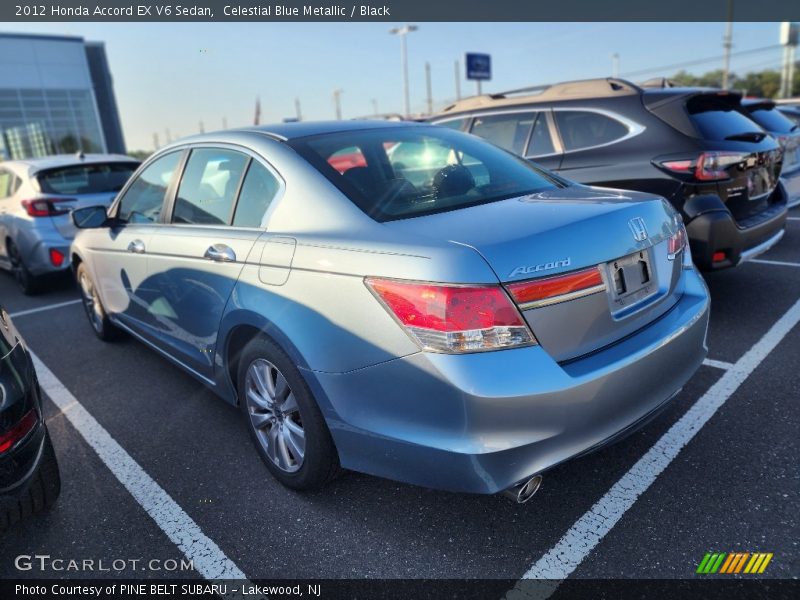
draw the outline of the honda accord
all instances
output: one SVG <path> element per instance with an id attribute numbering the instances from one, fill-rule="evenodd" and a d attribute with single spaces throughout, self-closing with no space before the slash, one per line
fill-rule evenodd
<path id="1" fill-rule="evenodd" d="M 691 259 L 681 217 L 659 196 L 575 185 L 474 136 L 426 124 L 378 122 L 302 123 L 203 134 L 174 143 L 157 152 L 135 173 L 110 208 L 88 207 L 72 212 L 78 232 L 70 256 L 92 329 L 101 340 L 111 340 L 123 331 L 144 342 L 241 409 L 258 452 L 276 479 L 295 490 L 321 487 L 343 468 L 435 488 L 480 493 L 506 491 L 522 502 L 535 492 L 545 469 L 623 436 L 651 417 L 677 393 L 704 360 L 709 294 Z"/>

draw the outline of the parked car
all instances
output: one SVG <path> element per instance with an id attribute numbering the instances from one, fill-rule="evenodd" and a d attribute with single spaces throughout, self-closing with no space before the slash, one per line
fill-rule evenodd
<path id="1" fill-rule="evenodd" d="M 108 205 L 140 163 L 126 156 L 95 154 L 77 154 L 0 162 L 0 267 L 11 271 L 23 292 L 30 295 L 39 291 L 46 276 L 69 272 L 69 247 L 75 231 L 68 213 L 75 208 L 103 204 Z"/>
<path id="2" fill-rule="evenodd" d="M 21 519 L 51 507 L 58 497 L 60 490 L 60 477 L 56 456 L 42 415 L 41 396 L 33 363 L 22 339 L 5 310 L 0 305 L 0 534 Z"/>
<path id="3" fill-rule="evenodd" d="M 707 270 L 731 267 L 768 249 L 780 240 L 784 232 L 787 202 L 785 189 L 777 183 L 783 163 L 779 144 L 739 111 L 741 95 L 731 92 L 650 84 L 646 88 L 621 79 L 610 78 L 563 83 L 536 90 L 535 94 L 527 90 L 474 97 L 452 104 L 430 120 L 436 124 L 470 132 L 580 183 L 648 192 L 665 197 L 681 212 L 687 228 L 696 265 Z"/>
<path id="4" fill-rule="evenodd" d="M 508 488 L 521 501 L 534 493 L 543 470 L 628 432 L 658 411 L 683 386 L 704 359 L 709 300 L 703 280 L 693 267 L 680 215 L 660 196 L 577 186 L 473 136 L 430 125 L 404 122 L 304 122 L 201 135 L 167 146 L 142 165 L 109 210 L 89 207 L 72 213 L 79 232 L 72 246 L 72 261 L 92 329 L 104 341 L 122 329 L 152 347 L 242 410 L 254 443 L 272 474 L 285 485 L 302 490 L 322 486 L 341 467 L 416 484 L 463 492 L 492 493 Z M 356 148 L 364 164 L 339 172 L 341 153 L 353 154 Z"/>
<path id="5" fill-rule="evenodd" d="M 796 98 L 790 98 L 786 99 L 776 99 L 774 101 L 778 110 L 794 122 L 800 125 L 800 99 Z"/>
<path id="6" fill-rule="evenodd" d="M 789 207 L 800 205 L 800 121 L 796 122 L 781 111 L 773 101 L 762 99 L 749 99 L 742 100 L 742 105 L 745 112 L 749 117 L 778 140 L 784 150 L 783 165 L 780 179 L 786 189 Z"/>

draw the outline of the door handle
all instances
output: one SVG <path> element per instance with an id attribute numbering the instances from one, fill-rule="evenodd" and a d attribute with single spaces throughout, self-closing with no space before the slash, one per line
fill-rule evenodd
<path id="1" fill-rule="evenodd" d="M 215 244 L 209 247 L 204 254 L 204 258 L 210 259 L 217 262 L 232 262 L 236 261 L 236 255 L 232 248 L 224 244 Z"/>
<path id="2" fill-rule="evenodd" d="M 130 242 L 127 248 L 128 252 L 139 254 L 145 254 L 145 246 L 142 240 L 137 239 Z"/>

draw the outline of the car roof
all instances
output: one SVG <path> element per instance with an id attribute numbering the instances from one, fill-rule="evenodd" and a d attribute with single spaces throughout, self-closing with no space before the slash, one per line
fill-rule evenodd
<path id="1" fill-rule="evenodd" d="M 565 82 L 547 86 L 539 86 L 512 90 L 495 94 L 488 94 L 466 98 L 446 107 L 435 117 L 490 108 L 500 108 L 577 100 L 588 100 L 618 98 L 645 95 L 659 99 L 692 94 L 719 93 L 723 91 L 712 88 L 688 87 L 678 87 L 667 80 L 651 80 L 640 85 L 620 78 L 600 78 Z"/>
<path id="2" fill-rule="evenodd" d="M 370 120 L 337 120 L 333 121 L 307 121 L 283 123 L 270 125 L 263 125 L 237 129 L 236 131 L 258 132 L 286 141 L 299 138 L 324 134 L 387 128 L 420 126 L 419 123 L 404 121 Z M 192 137 L 193 140 L 204 137 L 204 135 Z"/>
<path id="3" fill-rule="evenodd" d="M 20 159 L 5 161 L 1 164 L 12 166 L 16 165 L 24 168 L 32 173 L 47 169 L 69 166 L 84 164 L 90 164 L 106 162 L 132 162 L 139 163 L 140 161 L 136 159 L 125 155 L 113 154 L 87 154 L 83 155 L 75 154 L 63 154 L 32 158 Z"/>

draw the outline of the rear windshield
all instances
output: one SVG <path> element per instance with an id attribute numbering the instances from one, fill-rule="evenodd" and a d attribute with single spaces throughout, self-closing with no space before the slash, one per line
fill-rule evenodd
<path id="1" fill-rule="evenodd" d="M 52 194 L 88 194 L 112 192 L 119 191 L 140 164 L 136 162 L 109 162 L 105 163 L 94 163 L 82 165 L 74 165 L 45 170 L 37 174 L 37 179 L 42 192 Z"/>
<path id="2" fill-rule="evenodd" d="M 718 141 L 725 140 L 738 135 L 756 132 L 763 132 L 761 127 L 740 112 L 740 106 L 736 97 L 728 97 L 724 100 L 714 96 L 699 95 L 691 98 L 687 103 L 687 108 L 690 118 L 704 139 Z"/>
<path id="3" fill-rule="evenodd" d="M 527 161 L 471 135 L 436 126 L 422 126 L 342 132 L 292 140 L 291 145 L 334 184 L 362 210 L 378 222 L 412 217 L 458 209 L 528 194 L 563 185 L 560 181 Z"/>
<path id="4" fill-rule="evenodd" d="M 751 119 L 755 121 L 767 131 L 778 134 L 789 133 L 797 129 L 797 125 L 775 108 L 760 108 L 748 111 Z"/>

